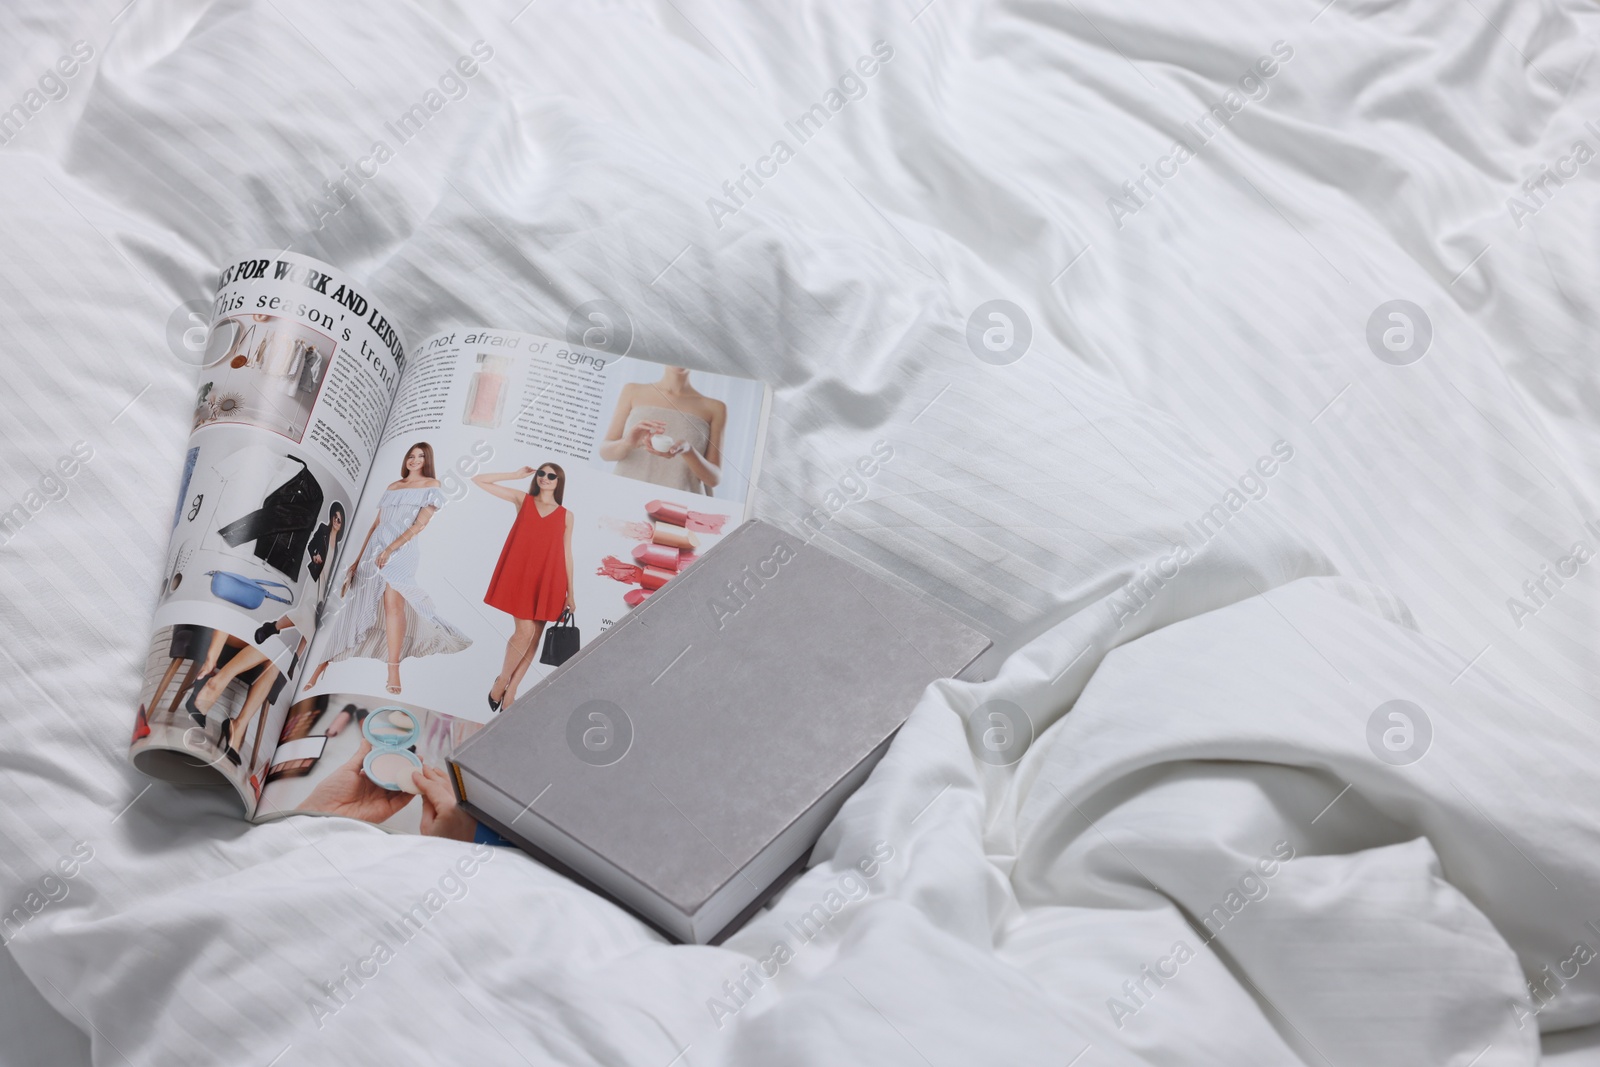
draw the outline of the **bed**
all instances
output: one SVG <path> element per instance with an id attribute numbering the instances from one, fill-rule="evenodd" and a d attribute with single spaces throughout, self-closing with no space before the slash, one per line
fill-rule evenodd
<path id="1" fill-rule="evenodd" d="M 356 6 L 285 0 L 139 0 L 95 7 L 12 5 L 0 18 L 6 71 L 0 174 L 9 214 L 0 278 L 5 334 L 1 688 L 0 909 L 29 913 L 7 930 L 8 952 L 0 1063 L 218 1063 L 1039 1064 L 1576 1065 L 1600 1056 L 1600 792 L 1593 787 L 1600 599 L 1594 303 L 1597 248 L 1595 9 L 1567 0 L 1118 3 L 941 0 L 744 6 L 690 0 Z M 511 849 L 480 865 L 419 935 L 374 960 L 382 924 L 437 889 L 465 847 L 323 818 L 247 827 L 226 795 L 150 782 L 124 756 L 192 403 L 181 336 L 229 256 L 259 246 L 292 247 L 363 275 L 417 336 L 468 322 L 560 336 L 574 307 L 602 298 L 625 310 L 645 355 L 767 380 L 776 390 L 757 512 L 926 597 L 996 637 L 982 680 L 936 684 L 783 896 L 720 947 L 680 947 Z M 845 480 L 880 441 L 893 453 L 868 482 Z"/>

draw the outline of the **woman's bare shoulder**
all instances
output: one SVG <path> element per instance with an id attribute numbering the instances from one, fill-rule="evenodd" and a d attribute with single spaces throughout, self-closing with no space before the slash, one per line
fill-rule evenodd
<path id="1" fill-rule="evenodd" d="M 726 402 L 702 395 L 695 397 L 691 405 L 686 405 L 687 411 L 700 417 L 709 423 L 720 420 L 725 420 L 727 412 Z"/>

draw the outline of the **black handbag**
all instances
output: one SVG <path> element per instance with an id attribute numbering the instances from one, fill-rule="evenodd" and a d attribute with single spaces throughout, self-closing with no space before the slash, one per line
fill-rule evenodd
<path id="1" fill-rule="evenodd" d="M 557 620 L 546 628 L 540 662 L 548 665 L 559 666 L 574 655 L 578 650 L 581 643 L 579 628 L 575 624 L 570 609 L 565 609 Z"/>

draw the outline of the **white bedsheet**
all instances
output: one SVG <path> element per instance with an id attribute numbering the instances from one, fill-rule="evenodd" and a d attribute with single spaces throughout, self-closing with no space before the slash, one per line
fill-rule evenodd
<path id="1" fill-rule="evenodd" d="M 1599 149 L 1593 8 L 1575 2 L 1063 3 L 646 4 L 350 5 L 118 0 L 86 12 L 33 3 L 0 12 L 7 106 L 83 39 L 94 54 L 5 146 L 0 506 L 19 502 L 79 440 L 94 454 L 1 548 L 0 908 L 9 912 L 78 841 L 94 855 L 9 946 L 48 1002 L 89 1034 L 95 1064 L 549 1063 L 1535 1064 L 1591 1062 L 1600 1015 L 1600 926 L 1600 791 L 1594 787 L 1600 562 L 1551 582 L 1578 540 L 1595 549 L 1597 195 L 1574 141 Z M 631 315 L 639 354 L 762 377 L 778 390 L 758 512 L 796 525 L 880 438 L 895 456 L 819 539 L 996 633 L 1006 657 L 990 682 L 937 685 L 818 847 L 816 866 L 723 948 L 679 948 L 517 853 L 503 850 L 341 1004 L 320 990 L 368 957 L 385 924 L 437 887 L 466 847 L 320 818 L 247 828 L 223 796 L 149 783 L 123 760 L 194 382 L 166 342 L 170 319 L 235 251 L 272 243 L 323 256 L 367 277 L 416 336 L 463 323 L 560 334 L 574 306 L 604 296 Z M 1038 738 L 1013 767 L 975 760 L 963 720 L 993 699 L 1024 708 Z M 1434 336 L 1421 361 L 1393 366 L 1368 349 L 1368 317 L 1396 298 L 1424 308 Z M 993 366 L 968 347 L 968 317 L 993 298 L 1023 307 L 1033 339 L 1021 361 Z M 1369 745 L 1369 719 L 1391 699 L 1421 707 L 1432 740 L 1420 761 L 1391 766 Z M 494 56 L 403 145 L 387 130 L 479 39 Z M 381 138 L 393 155 L 313 234 L 325 181 L 371 161 Z M 1240 107 L 1226 129 L 1178 164 L 1171 145 L 1232 87 Z M 816 904 L 829 922 L 761 983 L 748 975 Z M 1228 522 L 1180 567 L 1171 550 L 1217 504 Z M 868 896 L 828 909 L 845 873 L 878 849 Z M 787 126 L 833 89 L 840 105 L 803 143 Z M 1261 100 L 1238 82 L 1282 41 Z M 839 84 L 879 40 L 893 52 L 870 76 Z M 28 1018 L 9 1018 L 0 1041 L 15 1054 Z M 1524 191 L 1543 165 L 1576 176 Z M 1282 441 L 1272 475 L 1240 483 Z M 1524 982 L 1553 990 L 1535 1017 Z"/>

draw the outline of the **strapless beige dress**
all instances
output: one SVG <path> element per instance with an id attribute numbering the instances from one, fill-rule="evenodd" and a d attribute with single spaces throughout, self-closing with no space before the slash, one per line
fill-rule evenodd
<path id="1" fill-rule="evenodd" d="M 709 491 L 689 467 L 683 456 L 665 458 L 641 449 L 636 449 L 615 464 L 614 473 L 645 482 L 697 494 L 710 495 Z M 663 406 L 637 405 L 630 411 L 624 430 L 624 437 L 641 421 L 659 421 L 667 426 L 666 433 L 676 441 L 687 441 L 703 456 L 709 445 L 709 424 L 696 416 Z"/>

